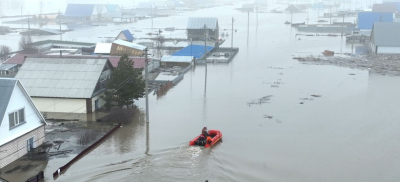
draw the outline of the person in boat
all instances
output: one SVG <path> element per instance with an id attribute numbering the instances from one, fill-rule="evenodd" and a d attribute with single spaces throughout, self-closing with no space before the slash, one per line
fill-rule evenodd
<path id="1" fill-rule="evenodd" d="M 205 138 L 209 136 L 206 125 L 204 128 L 203 126 L 202 133 L 202 134 L 204 137 Z"/>
<path id="2" fill-rule="evenodd" d="M 197 144 L 203 146 L 207 144 L 207 143 L 211 143 L 212 140 L 208 133 L 206 125 L 204 128 L 203 126 L 202 132 L 197 141 Z"/>

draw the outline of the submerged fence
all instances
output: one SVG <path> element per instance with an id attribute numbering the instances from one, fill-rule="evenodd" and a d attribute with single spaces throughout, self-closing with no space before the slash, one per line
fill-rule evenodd
<path id="1" fill-rule="evenodd" d="M 36 175 L 37 176 L 32 177 L 25 181 L 28 182 L 38 182 L 43 179 L 44 179 L 44 172 L 42 171 L 40 172 Z"/>
<path id="2" fill-rule="evenodd" d="M 80 157 L 82 157 L 88 152 L 92 149 L 96 147 L 99 143 L 103 141 L 114 132 L 119 128 L 121 127 L 121 123 L 120 123 L 112 129 L 102 137 L 94 143 L 87 148 L 81 152 L 69 162 L 65 165 L 61 167 L 56 171 L 53 174 L 53 178 L 59 176 L 57 175 L 61 175 L 61 172 L 65 172 L 65 170 L 75 162 L 79 160 Z"/>

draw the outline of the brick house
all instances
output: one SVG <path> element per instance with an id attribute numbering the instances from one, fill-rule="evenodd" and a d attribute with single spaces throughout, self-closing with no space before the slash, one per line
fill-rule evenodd
<path id="1" fill-rule="evenodd" d="M 22 85 L 19 80 L 11 78 L 0 78 L 0 152 L 0 169 L 26 154 L 31 150 L 42 144 L 45 138 L 45 127 L 46 123 L 45 120 L 35 106 L 30 97 Z"/>

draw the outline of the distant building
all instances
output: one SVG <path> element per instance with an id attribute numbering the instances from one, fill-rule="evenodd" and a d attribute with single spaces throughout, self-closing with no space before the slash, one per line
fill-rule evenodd
<path id="1" fill-rule="evenodd" d="M 8 78 L 0 78 L 0 152 L 0 169 L 1 169 L 12 162 L 23 156 L 33 149 L 41 145 L 45 139 L 45 127 L 46 123 L 41 114 L 35 106 L 21 82 L 16 79 Z"/>
<path id="2" fill-rule="evenodd" d="M 253 4 L 243 4 L 241 8 L 241 11 L 249 12 L 253 12 L 255 7 L 255 5 Z"/>
<path id="3" fill-rule="evenodd" d="M 112 44 L 110 55 L 117 56 L 122 56 L 126 54 L 126 55 L 131 56 L 142 56 L 144 55 L 144 51 L 146 48 L 145 46 L 134 43 L 121 40 L 115 40 Z"/>
<path id="4" fill-rule="evenodd" d="M 104 105 L 105 103 L 101 98 L 101 96 L 105 90 L 105 85 L 108 79 L 110 78 L 112 70 L 112 66 L 107 58 L 34 58 L 28 57 L 15 77 L 19 79 L 29 93 L 40 112 L 84 113 L 91 113 Z"/>
<path id="5" fill-rule="evenodd" d="M 362 31 L 367 30 L 371 31 L 373 26 L 375 22 L 392 22 L 394 21 L 393 17 L 393 13 L 387 12 L 359 12 L 358 15 L 358 20 L 357 25 L 358 23 L 358 29 L 360 29 Z"/>
<path id="6" fill-rule="evenodd" d="M 373 53 L 378 54 L 400 54 L 400 23 L 388 22 L 375 22 L 373 28 L 370 40 L 370 47 Z"/>
<path id="7" fill-rule="evenodd" d="M 124 30 L 120 32 L 116 38 L 116 40 L 122 40 L 126 41 L 131 42 L 135 39 L 134 38 L 129 30 Z"/>
<path id="8" fill-rule="evenodd" d="M 205 31 L 209 32 L 208 33 L 208 39 L 212 40 L 213 41 L 218 41 L 219 39 L 219 29 L 218 20 L 217 18 L 213 18 L 207 17 L 209 18 L 204 18 L 190 17 L 188 22 L 187 31 L 188 39 L 197 40 L 204 40 L 205 38 Z"/>
<path id="9" fill-rule="evenodd" d="M 94 4 L 68 4 L 64 15 L 67 18 L 82 19 L 87 20 L 91 20 L 98 19 L 100 16 L 102 12 L 98 12 L 98 11 Z"/>
<path id="10" fill-rule="evenodd" d="M 301 8 L 300 8 L 296 5 L 289 5 L 284 11 L 291 13 L 301 13 L 302 12 Z"/>
<path id="11" fill-rule="evenodd" d="M 392 4 L 396 5 L 396 10 L 399 11 L 400 11 L 400 1 L 395 2 L 395 0 L 390 0 L 392 1 L 384 2 L 382 3 L 385 4 Z"/>
<path id="12" fill-rule="evenodd" d="M 104 5 L 106 9 L 106 11 L 102 16 L 103 18 L 108 19 L 112 19 L 117 17 L 121 17 L 122 16 L 122 12 L 120 7 L 118 5 L 114 4 L 106 4 L 108 5 Z"/>
<path id="13" fill-rule="evenodd" d="M 162 66 L 178 66 L 185 67 L 189 66 L 194 63 L 195 58 L 192 56 L 166 56 L 166 55 L 162 57 L 160 62 Z"/>
<path id="14" fill-rule="evenodd" d="M 375 12 L 388 12 L 395 13 L 397 10 L 396 4 L 373 4 L 372 11 Z"/>
<path id="15" fill-rule="evenodd" d="M 17 74 L 18 70 L 18 65 L 16 64 L 1 64 L 0 67 L 0 77 L 13 77 Z"/>

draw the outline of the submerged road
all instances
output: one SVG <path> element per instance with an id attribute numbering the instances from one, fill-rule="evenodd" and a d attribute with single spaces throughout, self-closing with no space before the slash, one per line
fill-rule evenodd
<path id="1" fill-rule="evenodd" d="M 188 17 L 201 16 L 214 16 L 219 18 L 219 24 L 222 29 L 229 28 L 232 15 L 236 20 L 235 24 L 234 47 L 241 48 L 235 59 L 230 64 L 208 64 L 206 73 L 205 67 L 198 65 L 186 74 L 183 80 L 163 97 L 150 96 L 150 124 L 146 125 L 144 118 L 137 116 L 93 151 L 70 167 L 66 173 L 59 177 L 56 181 L 189 181 L 302 181 L 306 182 L 313 181 L 392 181 L 400 178 L 398 171 L 400 167 L 400 146 L 399 99 L 400 77 L 383 76 L 353 69 L 323 65 L 304 65 L 292 59 L 292 56 L 318 54 L 326 49 L 338 52 L 351 52 L 351 45 L 347 45 L 340 37 L 303 37 L 299 40 L 295 38 L 296 30 L 283 23 L 290 19 L 290 14 L 259 14 L 258 28 L 255 14 L 250 14 L 250 27 L 247 33 L 247 14 L 235 11 L 233 6 L 227 6 L 187 12 L 180 16 L 154 19 L 154 23 L 158 26 L 172 27 L 186 24 Z M 223 131 L 223 140 L 210 149 L 188 146 L 188 142 L 201 132 L 202 126 Z M 44 173 L 50 182 L 52 173 L 67 160 L 62 158 L 49 161 Z M 299 14 L 295 17 L 299 23 L 307 18 L 307 14 Z M 150 24 L 147 19 L 132 26 L 138 27 Z M 316 21 L 316 11 L 310 14 L 310 21 Z M 137 102 L 140 108 L 145 108 L 144 99 Z M 230 47 L 230 36 L 223 46 Z"/>

